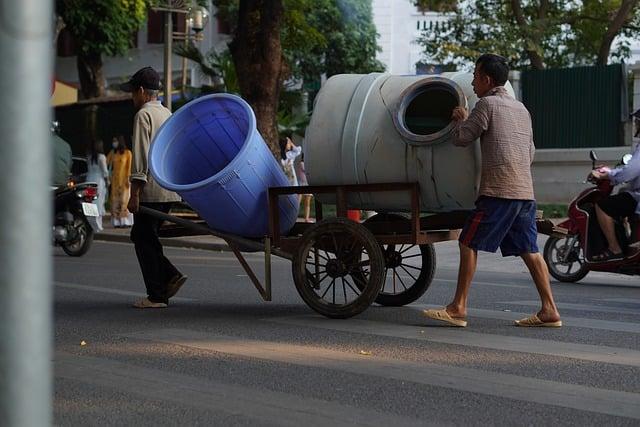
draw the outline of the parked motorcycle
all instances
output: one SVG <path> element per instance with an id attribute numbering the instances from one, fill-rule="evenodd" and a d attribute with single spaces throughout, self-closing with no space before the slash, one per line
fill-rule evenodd
<path id="1" fill-rule="evenodd" d="M 54 188 L 54 205 L 53 244 L 61 247 L 67 255 L 77 257 L 84 255 L 89 249 L 92 243 L 94 230 L 88 219 L 98 216 L 98 208 L 93 202 L 97 197 L 97 185 L 93 183 L 74 184 Z"/>
<path id="2" fill-rule="evenodd" d="M 612 193 L 613 187 L 609 180 L 597 180 L 590 174 L 586 181 L 593 183 L 593 187 L 585 190 L 572 201 L 569 206 L 567 220 L 544 231 L 539 231 L 550 236 L 544 247 L 543 255 L 552 276 L 561 282 L 577 282 L 586 276 L 589 271 L 599 271 L 630 275 L 640 275 L 640 251 L 628 245 L 640 241 L 640 220 L 634 217 L 624 222 L 616 221 L 616 234 L 624 253 L 623 259 L 597 261 L 593 257 L 603 252 L 607 247 L 606 239 L 599 226 L 595 211 L 595 204 Z M 592 169 L 596 169 L 597 156 L 591 150 Z M 627 164 L 632 155 L 625 155 L 620 164 Z"/>

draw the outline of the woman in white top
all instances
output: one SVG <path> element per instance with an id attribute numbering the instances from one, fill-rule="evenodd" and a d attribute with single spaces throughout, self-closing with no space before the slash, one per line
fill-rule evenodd
<path id="1" fill-rule="evenodd" d="M 103 153 L 104 150 L 102 141 L 94 141 L 90 146 L 87 155 L 87 174 L 86 178 L 87 182 L 93 182 L 97 183 L 98 197 L 95 203 L 97 204 L 99 215 L 96 219 L 97 231 L 102 231 L 102 217 L 105 213 L 105 201 L 108 184 L 109 174 L 107 167 L 107 162 L 106 157 Z"/>
<path id="2" fill-rule="evenodd" d="M 281 138 L 279 142 L 281 155 L 281 164 L 288 179 L 290 186 L 299 186 L 294 167 L 294 161 L 302 153 L 302 148 L 295 145 L 289 137 Z"/>

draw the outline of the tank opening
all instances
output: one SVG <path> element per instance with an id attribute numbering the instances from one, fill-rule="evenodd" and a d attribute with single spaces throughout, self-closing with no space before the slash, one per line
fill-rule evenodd
<path id="1" fill-rule="evenodd" d="M 405 125 L 408 131 L 416 135 L 429 135 L 434 134 L 442 130 L 450 124 L 453 109 L 460 104 L 454 91 L 449 87 L 442 85 L 435 85 L 431 84 L 420 88 L 418 92 L 409 103 L 405 111 L 404 118 Z"/>

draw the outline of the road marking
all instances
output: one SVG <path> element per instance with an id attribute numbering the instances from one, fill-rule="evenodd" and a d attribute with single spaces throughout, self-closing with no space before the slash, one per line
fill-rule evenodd
<path id="1" fill-rule="evenodd" d="M 534 288 L 534 285 L 528 286 L 524 285 L 510 284 L 498 283 L 478 281 L 472 281 L 472 285 L 491 286 L 499 287 L 514 288 Z M 441 281 L 439 282 L 457 283 L 457 280 L 451 279 L 443 279 L 435 278 L 434 281 L 436 282 Z"/>
<path id="2" fill-rule="evenodd" d="M 54 284 L 57 287 L 78 290 L 102 293 L 135 297 L 146 297 L 147 293 L 128 291 L 117 289 L 100 287 L 80 284 L 61 282 L 56 281 Z M 172 297 L 171 300 L 176 301 L 188 302 L 197 301 L 196 299 L 180 297 Z"/>
<path id="3" fill-rule="evenodd" d="M 357 319 L 337 320 L 314 316 L 294 316 L 286 317 L 262 319 L 266 321 L 304 327 L 311 327 L 353 333 L 357 333 L 448 344 L 533 354 L 537 354 L 575 359 L 594 362 L 640 367 L 640 351 L 622 348 L 562 342 L 512 336 L 506 336 L 473 332 L 459 328 L 454 328 L 435 326 L 415 326 Z"/>
<path id="4" fill-rule="evenodd" d="M 257 359 L 340 371 L 388 379 L 398 380 L 542 404 L 551 405 L 611 415 L 640 419 L 640 394 L 610 390 L 474 369 L 369 356 L 365 357 L 361 355 L 322 348 L 255 340 L 176 329 L 165 329 L 128 334 L 124 337 L 163 343 Z M 385 424 L 377 420 L 380 426 Z"/>
<path id="5" fill-rule="evenodd" d="M 606 298 L 602 300 L 604 301 L 613 302 L 625 303 L 632 304 L 636 304 L 640 305 L 640 299 L 628 298 Z"/>
<path id="6" fill-rule="evenodd" d="M 113 389 L 140 396 L 146 399 L 155 399 L 210 410 L 220 411 L 231 417 L 246 417 L 262 424 L 289 426 L 363 426 L 396 425 L 420 426 L 429 425 L 425 421 L 332 402 L 314 398 L 307 398 L 291 394 L 262 389 L 217 382 L 196 377 L 137 366 L 113 360 L 56 352 L 54 364 L 55 376 L 101 387 Z"/>
<path id="7" fill-rule="evenodd" d="M 587 304 L 561 303 L 556 303 L 559 309 L 586 311 L 608 313 L 640 315 L 640 309 L 620 308 L 616 307 Z M 537 307 L 541 306 L 539 301 L 502 301 L 498 304 L 516 305 Z"/>
<path id="8" fill-rule="evenodd" d="M 640 323 L 610 321 L 597 319 L 583 318 L 562 316 L 563 326 L 576 327 L 595 329 L 620 332 L 640 333 Z M 510 311 L 508 312 L 492 310 L 472 308 L 467 308 L 467 314 L 471 317 L 477 317 L 481 318 L 505 320 L 512 321 L 530 316 L 531 313 L 514 312 Z M 442 305 L 426 304 L 413 304 L 406 306 L 419 309 L 436 308 L 442 308 Z"/>

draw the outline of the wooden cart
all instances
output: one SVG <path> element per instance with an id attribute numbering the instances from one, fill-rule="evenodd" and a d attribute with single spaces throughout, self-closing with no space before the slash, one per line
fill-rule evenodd
<path id="1" fill-rule="evenodd" d="M 451 212 L 420 217 L 419 187 L 417 183 L 385 183 L 373 184 L 291 187 L 273 187 L 268 190 L 269 235 L 261 239 L 249 239 L 211 229 L 202 221 L 192 221 L 142 207 L 140 211 L 174 224 L 161 229 L 161 236 L 168 237 L 211 234 L 225 240 L 265 301 L 271 301 L 271 255 L 291 259 L 293 278 L 297 291 L 308 306 L 320 314 L 333 318 L 349 318 L 362 312 L 374 302 L 389 306 L 402 306 L 417 300 L 426 292 L 434 276 L 437 258 L 432 243 L 456 239 L 469 211 Z M 333 194 L 336 202 L 336 217 L 323 219 L 323 205 L 316 200 L 316 223 L 298 222 L 288 234 L 282 236 L 278 231 L 280 222 L 278 197 L 292 194 L 328 194 Z M 411 211 L 407 213 L 379 213 L 361 223 L 347 219 L 349 193 L 365 193 L 370 192 L 404 192 L 411 202 Z M 241 253 L 258 251 L 265 252 L 264 285 L 260 281 Z"/>

